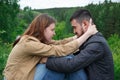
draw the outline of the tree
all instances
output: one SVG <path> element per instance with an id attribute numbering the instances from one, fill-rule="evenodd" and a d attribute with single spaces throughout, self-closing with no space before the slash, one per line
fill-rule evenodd
<path id="1" fill-rule="evenodd" d="M 16 19 L 17 14 L 19 11 L 19 5 L 17 4 L 18 0 L 0 0 L 0 30 L 5 32 L 3 33 L 1 33 L 0 36 L 3 42 L 11 42 L 15 36 L 14 37 L 15 28 L 17 24 Z"/>

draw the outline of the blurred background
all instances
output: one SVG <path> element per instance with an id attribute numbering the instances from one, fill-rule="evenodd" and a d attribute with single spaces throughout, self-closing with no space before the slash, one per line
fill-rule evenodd
<path id="1" fill-rule="evenodd" d="M 88 9 L 91 13 L 94 19 L 95 24 L 96 24 L 99 31 L 104 35 L 107 40 L 113 54 L 114 62 L 115 66 L 114 67 L 115 76 L 115 80 L 120 80 L 120 37 L 120 0 L 73 0 L 73 2 L 70 0 L 29 0 L 0 0 L 0 80 L 2 80 L 3 76 L 3 71 L 9 54 L 12 48 L 12 45 L 17 36 L 22 34 L 24 31 L 29 25 L 35 16 L 42 13 L 46 13 L 52 16 L 57 20 L 56 31 L 57 34 L 55 35 L 54 39 L 58 40 L 67 37 L 74 35 L 70 24 L 69 19 L 73 12 L 79 9 L 83 8 Z"/>

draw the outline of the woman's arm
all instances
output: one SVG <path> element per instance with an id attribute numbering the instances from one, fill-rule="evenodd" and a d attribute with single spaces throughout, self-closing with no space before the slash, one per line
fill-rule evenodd
<path id="1" fill-rule="evenodd" d="M 19 45 L 21 46 L 18 48 L 23 48 L 20 50 L 24 51 L 24 52 L 29 54 L 30 55 L 45 56 L 65 56 L 69 54 L 74 52 L 75 51 L 79 48 L 78 41 L 76 40 L 74 40 L 66 44 L 62 45 L 52 45 L 54 44 L 49 45 L 42 43 L 37 39 L 33 37 L 31 37 L 27 38 L 25 41 L 24 39 L 22 43 L 21 40 Z"/>
<path id="2" fill-rule="evenodd" d="M 58 45 L 63 44 L 65 44 L 78 38 L 77 37 L 75 34 L 75 36 L 63 39 L 64 40 L 52 40 L 50 44 Z"/>
<path id="3" fill-rule="evenodd" d="M 80 37 L 70 42 L 63 45 L 49 45 L 42 43 L 37 39 L 33 37 L 29 37 L 25 40 L 23 40 L 22 44 L 21 42 L 22 46 L 19 46 L 23 48 L 23 51 L 31 55 L 46 56 L 65 56 L 72 53 L 78 49 L 79 47 L 80 46 L 92 35 L 96 33 L 97 31 L 95 28 L 95 26 L 90 26 L 93 28 L 88 29 L 86 33 L 85 33 Z"/>

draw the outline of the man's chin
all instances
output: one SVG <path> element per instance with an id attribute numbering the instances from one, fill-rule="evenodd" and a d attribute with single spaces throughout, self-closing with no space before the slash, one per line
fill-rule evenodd
<path id="1" fill-rule="evenodd" d="M 78 38 L 82 36 L 83 34 L 79 35 L 77 35 Z"/>
<path id="2" fill-rule="evenodd" d="M 77 35 L 78 39 L 81 35 Z"/>
<path id="3" fill-rule="evenodd" d="M 77 38 L 81 37 L 79 36 L 81 35 L 77 35 Z"/>

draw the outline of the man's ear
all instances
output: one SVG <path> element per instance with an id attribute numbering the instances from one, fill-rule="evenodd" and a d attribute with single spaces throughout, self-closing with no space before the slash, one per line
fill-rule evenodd
<path id="1" fill-rule="evenodd" d="M 87 31 L 88 25 L 89 27 L 89 22 L 85 20 L 82 21 L 82 25 L 85 31 L 86 29 Z"/>

